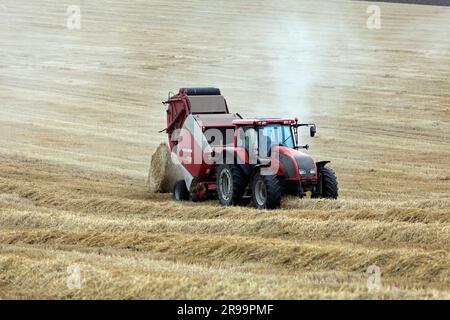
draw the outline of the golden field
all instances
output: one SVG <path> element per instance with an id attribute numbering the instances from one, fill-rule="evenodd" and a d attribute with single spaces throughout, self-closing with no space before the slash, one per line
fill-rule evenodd
<path id="1" fill-rule="evenodd" d="M 381 30 L 369 30 L 366 26 L 368 1 L 262 1 L 257 3 L 233 1 L 170 1 L 154 0 L 76 1 L 81 9 L 81 30 L 69 30 L 66 26 L 66 8 L 74 3 L 53 0 L 23 1 L 1 0 L 0 5 L 0 275 L 0 299 L 102 299 L 260 298 L 281 299 L 325 298 L 450 299 L 450 36 L 450 8 L 381 3 Z M 249 116 L 299 116 L 301 120 L 317 123 L 317 138 L 304 137 L 315 160 L 331 160 L 339 180 L 340 196 L 338 201 L 286 198 L 280 211 L 259 211 L 249 207 L 220 207 L 216 201 L 197 203 L 176 203 L 169 194 L 152 194 L 147 191 L 146 180 L 151 154 L 166 137 L 157 131 L 165 127 L 164 101 L 168 91 L 187 86 L 216 86 L 222 89 L 231 110 Z M 381 288 L 368 290 L 366 269 L 373 264 L 381 269 Z M 80 266 L 81 288 L 67 287 L 68 266 Z"/>

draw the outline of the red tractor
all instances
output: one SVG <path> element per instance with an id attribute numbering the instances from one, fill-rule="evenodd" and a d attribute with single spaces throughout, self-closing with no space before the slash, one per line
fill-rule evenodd
<path id="1" fill-rule="evenodd" d="M 300 148 L 308 149 L 308 145 L 299 146 L 298 128 L 302 126 L 310 127 L 310 136 L 315 137 L 316 125 L 299 123 L 297 119 L 263 118 L 265 119 L 244 118 L 237 113 L 230 113 L 225 99 L 218 88 L 181 88 L 177 94 L 169 94 L 168 100 L 162 103 L 167 105 L 167 128 L 163 130 L 167 132 L 173 160 L 177 162 L 184 179 L 176 182 L 173 188 L 173 195 L 176 200 L 187 200 L 198 201 L 210 198 L 217 198 L 222 205 L 242 205 L 252 200 L 257 208 L 274 209 L 280 207 L 282 194 L 292 194 L 303 198 L 309 190 L 312 198 L 327 198 L 336 199 L 338 195 L 338 184 L 334 171 L 325 165 L 330 161 L 316 162 Z"/>

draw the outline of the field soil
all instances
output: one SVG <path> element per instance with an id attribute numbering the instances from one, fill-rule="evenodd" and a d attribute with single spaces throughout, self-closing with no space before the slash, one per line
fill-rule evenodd
<path id="1" fill-rule="evenodd" d="M 76 298 L 153 299 L 253 298 L 288 299 L 317 298 L 450 299 L 450 7 L 381 3 L 381 29 L 369 30 L 366 25 L 368 1 L 260 1 L 257 5 L 240 1 L 174 1 L 152 0 L 76 1 L 81 11 L 81 28 L 72 30 L 66 26 L 67 8 L 73 1 L 40 0 L 30 1 L 0 0 L 0 299 Z M 221 88 L 231 110 L 246 116 L 295 116 L 317 124 L 318 136 L 309 138 L 305 129 L 302 140 L 312 146 L 308 152 L 317 160 L 330 160 L 339 180 L 340 196 L 337 201 L 285 198 L 277 211 L 259 211 L 249 207 L 220 207 L 216 200 L 200 203 L 177 203 L 167 193 L 151 194 L 146 187 L 151 155 L 167 136 L 157 131 L 165 127 L 165 111 L 162 102 L 169 92 L 185 86 L 216 86 Z M 376 275 L 366 272 L 380 268 L 380 284 Z M 73 281 L 74 272 L 80 275 L 80 282 Z"/>

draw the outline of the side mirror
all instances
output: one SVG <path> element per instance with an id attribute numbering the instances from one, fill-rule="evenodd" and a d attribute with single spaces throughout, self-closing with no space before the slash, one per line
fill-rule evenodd
<path id="1" fill-rule="evenodd" d="M 314 125 L 310 127 L 310 136 L 313 137 L 315 136 L 316 132 L 316 126 Z"/>

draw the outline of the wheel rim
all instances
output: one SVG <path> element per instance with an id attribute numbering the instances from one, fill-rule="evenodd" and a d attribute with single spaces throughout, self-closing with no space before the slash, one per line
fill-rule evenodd
<path id="1" fill-rule="evenodd" d="M 255 194 L 255 198 L 258 205 L 262 207 L 265 206 L 266 200 L 266 188 L 265 184 L 263 180 L 258 180 L 255 185 L 255 191 L 254 189 Z"/>
<path id="2" fill-rule="evenodd" d="M 220 176 L 220 188 L 222 196 L 225 201 L 229 201 L 231 199 L 232 193 L 232 178 L 231 174 L 229 170 L 226 169 L 221 171 Z"/>

